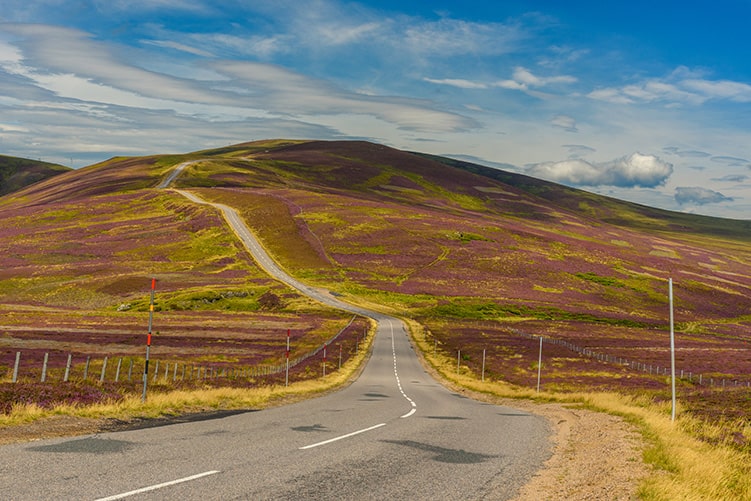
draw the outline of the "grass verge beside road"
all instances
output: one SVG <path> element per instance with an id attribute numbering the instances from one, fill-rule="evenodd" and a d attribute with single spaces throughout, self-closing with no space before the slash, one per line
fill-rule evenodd
<path id="1" fill-rule="evenodd" d="M 434 351 L 432 342 L 427 339 L 421 326 L 413 322 L 408 322 L 414 340 L 427 363 L 440 377 L 452 384 L 490 398 L 528 400 L 541 403 L 552 402 L 617 415 L 635 425 L 644 439 L 643 461 L 652 469 L 637 490 L 641 500 L 716 500 L 751 499 L 751 455 L 724 444 L 712 444 L 697 438 L 713 435 L 715 431 L 704 429 L 709 425 L 689 416 L 679 414 L 675 422 L 671 421 L 671 402 L 656 404 L 649 399 L 609 392 L 549 392 L 509 385 L 501 381 L 481 381 L 479 376 L 463 368 L 457 369 L 457 361 Z"/>
<path id="2" fill-rule="evenodd" d="M 93 432 L 107 427 L 107 423 L 115 420 L 122 422 L 137 421 L 218 410 L 255 410 L 291 402 L 337 389 L 353 381 L 362 369 L 369 354 L 375 331 L 371 328 L 356 355 L 347 360 L 339 370 L 333 370 L 324 377 L 292 383 L 288 386 L 280 385 L 262 386 L 255 388 L 238 388 L 226 387 L 149 393 L 146 402 L 142 402 L 140 396 L 130 395 L 116 402 L 90 405 L 58 405 L 48 410 L 32 404 L 16 406 L 7 414 L 0 414 L 0 443 L 36 439 L 35 433 L 41 436 L 64 435 Z M 75 423 L 52 434 L 44 433 L 45 421 L 54 421 L 62 417 L 92 421 L 76 429 Z M 15 439 L 2 438 L 2 430 L 10 430 Z M 27 434 L 20 429 L 32 425 L 34 429 Z"/>

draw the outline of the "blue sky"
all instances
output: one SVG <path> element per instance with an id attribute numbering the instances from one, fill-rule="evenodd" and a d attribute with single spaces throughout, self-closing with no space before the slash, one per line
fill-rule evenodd
<path id="1" fill-rule="evenodd" d="M 751 219 L 751 45 L 746 34 L 751 12 L 751 0 L 728 0 L 685 2 L 436 1 L 426 2 L 311 0 L 210 1 L 206 0 L 4 0 L 0 8 L 0 153 L 81 166 L 119 155 L 179 153 L 265 138 L 366 139 L 399 148 L 462 158 L 657 207 L 739 219 Z"/>

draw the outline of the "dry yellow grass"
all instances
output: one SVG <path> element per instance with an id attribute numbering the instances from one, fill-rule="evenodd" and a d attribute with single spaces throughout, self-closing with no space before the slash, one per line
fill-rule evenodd
<path id="1" fill-rule="evenodd" d="M 643 461 L 653 469 L 639 487 L 640 499 L 651 500 L 722 501 L 751 499 L 751 456 L 725 445 L 712 445 L 695 437 L 700 436 L 722 436 L 723 431 L 720 425 L 714 427 L 694 418 L 678 414 L 676 421 L 672 422 L 670 403 L 656 404 L 647 399 L 614 393 L 563 393 L 537 392 L 531 388 L 521 388 L 497 381 L 482 381 L 464 367 L 457 371 L 457 363 L 438 353 L 434 354 L 432 341 L 426 338 L 424 328 L 413 322 L 409 322 L 413 337 L 428 364 L 441 376 L 452 383 L 476 392 L 499 398 L 526 399 L 542 402 L 555 402 L 581 406 L 589 409 L 620 416 L 638 426 L 645 443 Z"/>
<path id="2" fill-rule="evenodd" d="M 707 424 L 680 414 L 675 422 L 671 421 L 669 404 L 657 405 L 646 399 L 613 393 L 565 393 L 537 392 L 531 388 L 520 388 L 497 381 L 482 381 L 463 366 L 458 373 L 456 362 L 433 352 L 432 340 L 426 338 L 422 326 L 408 321 L 415 342 L 426 361 L 438 375 L 451 383 L 492 397 L 563 403 L 620 416 L 636 425 L 641 432 L 645 443 L 643 460 L 652 467 L 652 473 L 640 484 L 639 497 L 646 500 L 734 500 L 751 499 L 751 456 L 727 446 L 709 444 L 696 438 L 696 431 L 701 428 L 701 436 L 723 435 L 722 427 L 708 431 Z M 62 406 L 47 410 L 32 405 L 15 408 L 9 415 L 0 416 L 0 427 L 18 425 L 62 415 L 91 418 L 137 419 L 217 409 L 265 408 L 334 389 L 348 383 L 362 366 L 369 350 L 364 349 L 338 371 L 328 374 L 325 378 L 292 384 L 288 387 L 274 386 L 251 389 L 218 388 L 199 391 L 180 391 L 150 395 L 146 403 L 135 397 L 115 403 L 84 407 Z M 373 330 L 366 340 L 369 346 L 373 338 Z"/>
<path id="3" fill-rule="evenodd" d="M 142 402 L 140 397 L 130 396 L 117 402 L 85 406 L 59 405 L 51 409 L 44 409 L 32 404 L 15 407 L 9 414 L 0 415 L 0 427 L 16 426 L 62 415 L 82 418 L 113 419 L 127 420 L 131 419 L 150 418 L 219 409 L 258 409 L 300 399 L 332 390 L 350 382 L 362 367 L 365 360 L 368 355 L 375 331 L 371 328 L 359 353 L 343 364 L 341 370 L 331 372 L 322 378 L 292 383 L 288 386 L 267 386 L 249 389 L 227 388 L 212 388 L 203 390 L 183 391 L 172 391 L 164 393 L 149 393 L 146 402 Z"/>

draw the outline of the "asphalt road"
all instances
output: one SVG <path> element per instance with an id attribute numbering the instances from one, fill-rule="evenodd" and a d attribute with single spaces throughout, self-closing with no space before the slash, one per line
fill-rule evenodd
<path id="1" fill-rule="evenodd" d="M 370 360 L 358 379 L 343 390 L 325 396 L 277 408 L 233 415 L 223 418 L 144 429 L 19 444 L 0 447 L 0 496 L 4 499 L 380 499 L 438 500 L 511 499 L 550 455 L 549 428 L 545 419 L 516 409 L 477 402 L 443 388 L 421 367 L 401 320 L 347 305 L 323 291 L 311 288 L 290 278 L 261 250 L 250 231 L 231 208 L 219 207 L 263 268 L 271 274 L 323 302 L 377 319 L 378 327 Z M 200 202 L 186 191 L 181 193 Z"/>

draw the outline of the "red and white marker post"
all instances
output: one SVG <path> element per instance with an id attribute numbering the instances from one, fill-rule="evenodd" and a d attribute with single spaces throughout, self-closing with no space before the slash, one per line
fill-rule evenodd
<path id="1" fill-rule="evenodd" d="M 152 329 L 154 306 L 154 302 L 156 279 L 152 277 L 150 300 L 149 315 L 145 363 L 143 377 L 143 383 L 142 402 L 145 402 L 147 393 L 148 375 L 149 358 L 152 335 Z"/>

